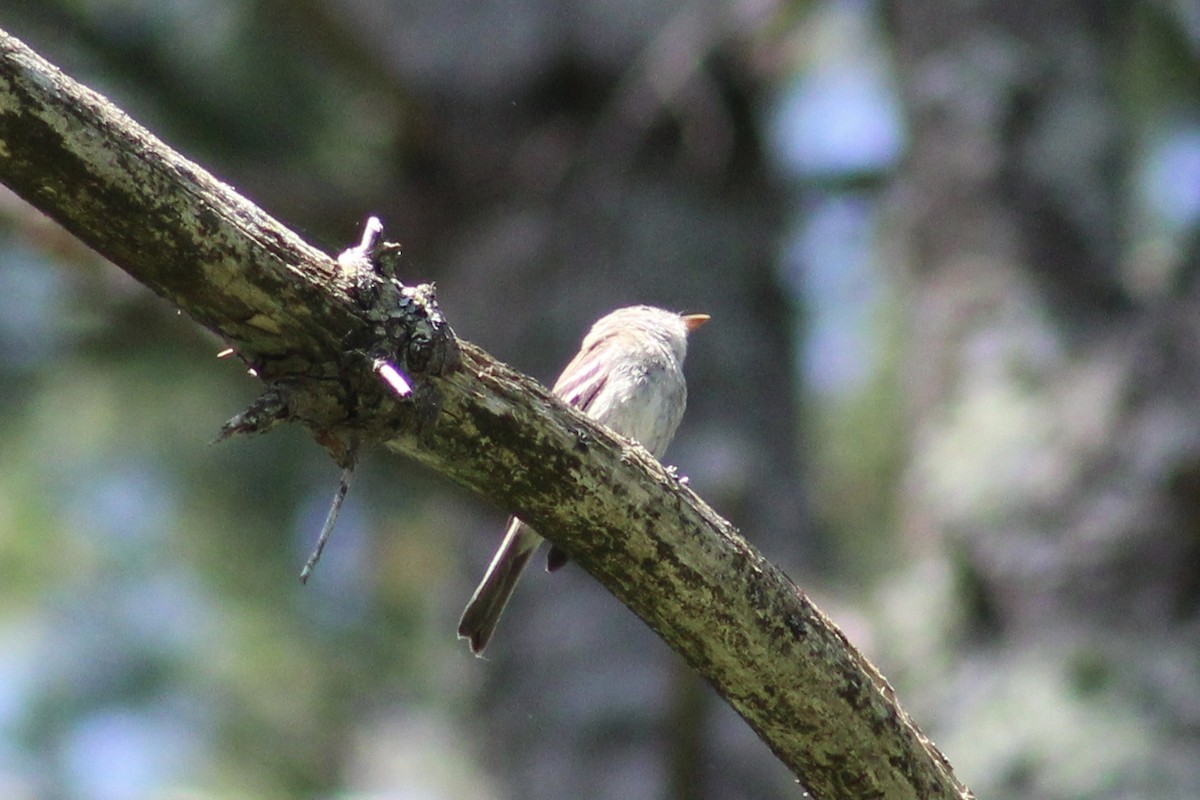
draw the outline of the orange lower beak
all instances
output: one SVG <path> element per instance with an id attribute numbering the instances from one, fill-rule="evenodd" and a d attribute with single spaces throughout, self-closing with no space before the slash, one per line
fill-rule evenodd
<path id="1" fill-rule="evenodd" d="M 681 316 L 689 332 L 693 331 L 705 324 L 712 318 L 706 314 L 691 314 Z"/>

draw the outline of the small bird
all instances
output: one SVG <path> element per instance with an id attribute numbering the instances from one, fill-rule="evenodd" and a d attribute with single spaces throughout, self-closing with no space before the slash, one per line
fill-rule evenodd
<path id="1" fill-rule="evenodd" d="M 580 350 L 564 370 L 552 389 L 559 398 L 624 436 L 640 443 L 657 458 L 662 458 L 685 412 L 687 392 L 682 368 L 686 353 L 687 335 L 710 319 L 706 314 L 683 315 L 649 306 L 640 305 L 618 309 L 598 320 L 584 338 Z M 509 522 L 505 537 L 461 617 L 458 636 L 467 639 L 473 653 L 481 656 L 527 562 L 544 539 L 514 516 Z M 552 546 L 547 559 L 547 571 L 553 571 L 567 563 L 566 554 Z"/>

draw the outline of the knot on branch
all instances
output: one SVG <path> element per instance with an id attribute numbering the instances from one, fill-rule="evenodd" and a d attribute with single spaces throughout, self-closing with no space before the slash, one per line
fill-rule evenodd
<path id="1" fill-rule="evenodd" d="M 450 374 L 461 366 L 460 346 L 437 302 L 434 284 L 426 283 L 407 286 L 396 276 L 401 250 L 398 244 L 379 241 L 384 227 L 376 217 L 369 218 L 360 243 L 337 256 L 337 264 L 349 284 L 349 293 L 369 323 L 350 332 L 345 338 L 342 369 L 358 370 L 365 364 L 392 396 L 413 409 L 418 430 L 426 430 L 436 419 L 442 404 L 441 394 L 429 379 Z M 339 402 L 341 414 L 331 414 L 332 406 L 327 402 L 328 384 L 320 391 L 311 390 L 321 382 L 292 374 L 268 379 L 268 390 L 245 411 L 225 424 L 218 441 L 234 434 L 262 433 L 282 421 L 302 420 L 335 455 L 350 448 L 334 419 L 355 417 L 355 403 L 371 395 L 360 395 L 352 378 Z"/>
<path id="2" fill-rule="evenodd" d="M 372 368 L 398 397 L 420 399 L 427 385 L 426 378 L 450 374 L 459 367 L 461 358 L 457 339 L 437 304 L 435 287 L 432 283 L 407 286 L 398 278 L 397 266 L 402 252 L 398 244 L 380 241 L 382 224 L 372 216 L 367 222 L 361 244 L 338 255 L 338 264 L 350 278 L 354 297 L 371 322 L 368 341 L 359 343 L 359 348 L 372 361 Z"/>

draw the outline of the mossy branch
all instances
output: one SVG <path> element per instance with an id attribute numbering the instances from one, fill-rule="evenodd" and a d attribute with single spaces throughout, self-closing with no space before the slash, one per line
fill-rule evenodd
<path id="1" fill-rule="evenodd" d="M 971 793 L 956 780 L 948 763 L 901 709 L 886 681 L 784 574 L 766 561 L 696 495 L 646 453 L 558 402 L 545 388 L 463 342 L 459 369 L 423 377 L 437 401 L 421 404 L 389 393 L 362 354 L 379 324 L 355 294 L 355 277 L 199 167 L 180 156 L 94 92 L 75 83 L 15 39 L 0 31 L 0 180 L 101 254 L 226 340 L 269 386 L 263 419 L 299 421 L 336 454 L 347 443 L 382 442 L 529 521 L 634 611 L 725 697 L 816 798 L 965 798 Z"/>

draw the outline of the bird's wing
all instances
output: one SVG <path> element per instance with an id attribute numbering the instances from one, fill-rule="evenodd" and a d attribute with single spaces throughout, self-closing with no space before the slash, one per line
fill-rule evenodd
<path id="1" fill-rule="evenodd" d="M 554 393 L 566 403 L 585 411 L 589 408 L 592 402 L 604 387 L 608 376 L 603 363 L 602 352 L 593 349 L 585 353 L 579 353 L 566 367 L 553 388 Z"/>

